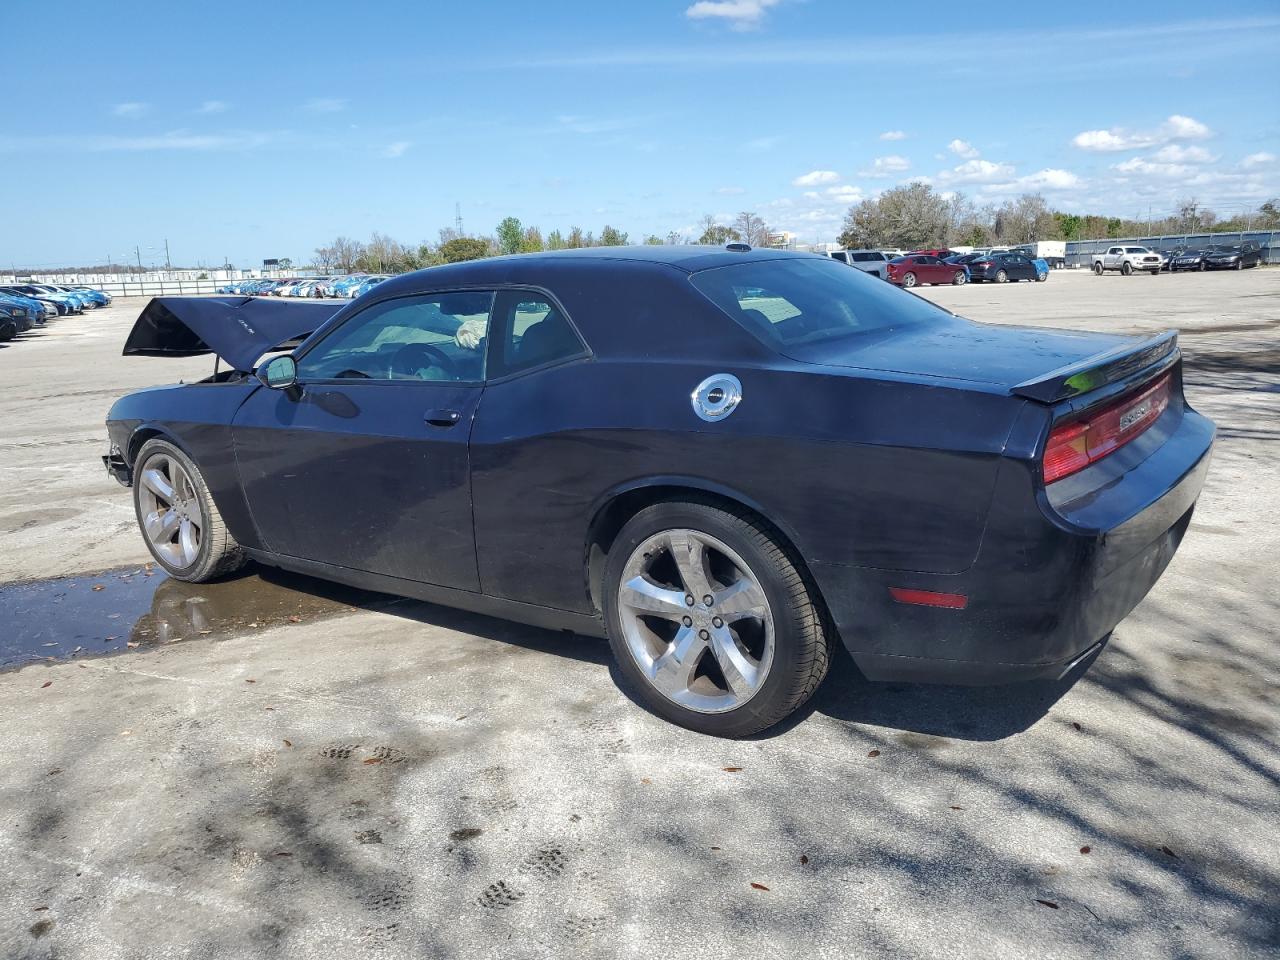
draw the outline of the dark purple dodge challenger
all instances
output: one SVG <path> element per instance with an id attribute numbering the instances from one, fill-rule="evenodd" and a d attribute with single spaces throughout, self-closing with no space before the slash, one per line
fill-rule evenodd
<path id="1" fill-rule="evenodd" d="M 1089 657 L 1157 581 L 1186 531 L 1207 470 L 1215 427 L 1186 404 L 1175 333 L 1149 339 L 978 324 L 824 257 L 734 246 L 605 248 L 487 259 L 393 277 L 345 307 L 240 298 L 156 298 L 142 313 L 124 348 L 127 355 L 220 357 L 209 379 L 126 395 L 109 412 L 109 471 L 133 488 L 139 526 L 154 557 L 174 577 L 197 582 L 227 574 L 248 560 L 556 629 L 608 637 L 632 693 L 657 714 L 701 732 L 738 737 L 770 727 L 796 709 L 818 687 L 837 637 L 867 677 L 975 684 L 1061 676 Z"/>

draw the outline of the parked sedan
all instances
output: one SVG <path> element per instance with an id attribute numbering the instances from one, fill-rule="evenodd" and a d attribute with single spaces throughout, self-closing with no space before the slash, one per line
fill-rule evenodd
<path id="1" fill-rule="evenodd" d="M 1239 270 L 1261 265 L 1261 247 L 1256 243 L 1247 241 L 1243 243 L 1229 246 L 1215 246 L 1204 257 L 1205 268 L 1210 270 L 1223 269 Z"/>
<path id="2" fill-rule="evenodd" d="M 8 342 L 18 335 L 19 331 L 19 326 L 17 320 L 6 306 L 0 304 L 0 342 Z"/>
<path id="3" fill-rule="evenodd" d="M 1204 258 L 1209 251 L 1204 249 L 1187 248 L 1175 250 L 1171 255 L 1167 268 L 1172 272 L 1195 270 L 1206 270 Z"/>
<path id="4" fill-rule="evenodd" d="M 39 325 L 45 324 L 50 316 L 57 316 L 57 308 L 50 303 L 41 302 L 23 295 L 7 293 L 0 291 L 0 305 L 21 309 L 25 315 L 29 316 Z"/>
<path id="5" fill-rule="evenodd" d="M 1048 274 L 1048 265 L 1043 260 L 1044 268 L 1042 273 L 1031 259 L 1021 254 L 1010 252 L 1001 252 L 979 257 L 968 264 L 973 281 L 989 281 L 1000 283 L 1022 280 L 1045 280 Z"/>
<path id="6" fill-rule="evenodd" d="M 18 295 L 51 305 L 60 316 L 78 313 L 82 313 L 83 309 L 78 302 L 67 296 L 39 289 L 31 285 L 21 284 L 0 286 L 0 292 Z"/>
<path id="7" fill-rule="evenodd" d="M 914 287 L 920 284 L 942 284 L 963 285 L 969 278 L 968 269 L 944 261 L 935 256 L 922 254 L 904 256 L 890 261 L 888 265 L 888 278 L 892 283 L 908 288 Z"/>
<path id="8" fill-rule="evenodd" d="M 125 346 L 126 355 L 187 356 L 214 351 L 231 367 L 203 381 L 126 395 L 109 412 L 107 469 L 132 489 L 139 528 L 155 560 L 174 578 L 199 582 L 231 572 L 250 559 L 343 582 L 610 640 L 623 682 L 650 711 L 696 730 L 736 737 L 774 725 L 813 695 L 839 639 L 868 678 L 983 683 L 1063 675 L 1094 656 L 1111 630 L 1150 590 L 1186 532 L 1207 468 L 1214 426 L 1185 403 L 1176 332 L 1145 338 L 976 324 L 822 256 L 736 246 L 732 249 L 663 246 L 574 250 L 458 263 L 395 277 L 348 305 L 230 298 L 157 298 L 143 311 Z"/>

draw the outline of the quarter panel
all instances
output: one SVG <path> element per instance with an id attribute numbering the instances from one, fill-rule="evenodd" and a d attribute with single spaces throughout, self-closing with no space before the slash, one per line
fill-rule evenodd
<path id="1" fill-rule="evenodd" d="M 585 611 L 591 606 L 583 569 L 588 527 L 604 493 L 676 475 L 699 479 L 709 488 L 733 491 L 794 535 L 805 560 L 946 573 L 967 569 L 977 552 L 1003 445 L 1022 401 L 966 391 L 841 373 L 830 375 L 796 367 L 771 368 L 677 363 L 579 362 L 489 386 L 480 402 L 472 435 L 472 489 L 482 590 L 500 597 Z M 690 392 L 703 378 L 719 371 L 737 375 L 745 398 L 731 417 L 706 424 L 691 411 Z"/>

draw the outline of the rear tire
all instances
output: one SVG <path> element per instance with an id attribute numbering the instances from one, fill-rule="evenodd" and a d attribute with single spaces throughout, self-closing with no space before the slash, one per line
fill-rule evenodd
<path id="1" fill-rule="evenodd" d="M 903 287 L 910 288 L 917 286 L 917 276 L 912 272 L 907 272 L 903 278 Z"/>
<path id="2" fill-rule="evenodd" d="M 1095 275 L 1099 277 L 1103 275 L 1104 269 L 1102 263 L 1099 261 L 1094 263 L 1093 267 L 1093 271 Z"/>
<path id="3" fill-rule="evenodd" d="M 996 275 L 995 279 L 997 283 L 1007 283 L 1009 279 L 1007 272 L 1002 269 Z"/>
<path id="4" fill-rule="evenodd" d="M 133 498 L 138 525 L 151 554 L 172 578 L 190 582 L 205 582 L 225 575 L 243 566 L 247 558 L 224 524 L 198 467 L 181 449 L 167 440 L 153 438 L 143 445 L 134 463 Z"/>
<path id="5" fill-rule="evenodd" d="M 664 502 L 642 509 L 620 531 L 608 554 L 603 581 L 605 623 L 622 682 L 634 698 L 663 719 L 699 732 L 720 737 L 744 737 L 760 732 L 783 720 L 810 698 L 829 669 L 829 634 L 816 592 L 770 528 L 749 513 L 698 502 Z M 630 586 L 637 583 L 650 589 L 643 594 Z"/>

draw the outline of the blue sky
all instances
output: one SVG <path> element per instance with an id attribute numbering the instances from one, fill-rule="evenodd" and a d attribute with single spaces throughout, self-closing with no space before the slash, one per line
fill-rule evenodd
<path id="1" fill-rule="evenodd" d="M 1274 89 L 1275 51 L 1280 48 L 1280 3 L 1225 7 L 1168 1 L 1128 19 L 1106 4 L 916 4 L 910 17 L 898 5 L 832 0 L 649 0 L 643 2 L 292 4 L 55 3 L 7 0 L 3 14 L 9 95 L 0 98 L 0 172 L 7 201 L 0 264 L 43 265 L 121 260 L 141 244 L 145 263 L 161 259 L 167 237 L 176 262 L 253 264 L 270 255 L 306 260 L 315 246 L 340 234 L 363 239 L 376 229 L 406 242 L 434 241 L 460 202 L 467 232 L 488 233 L 508 213 L 544 229 L 613 225 L 632 234 L 692 232 L 700 216 L 750 209 L 808 241 L 833 240 L 848 204 L 915 177 L 986 202 L 1037 189 L 1059 208 L 1127 216 L 1168 213 L 1179 199 L 1193 196 L 1224 213 L 1280 194 L 1280 99 Z"/>

